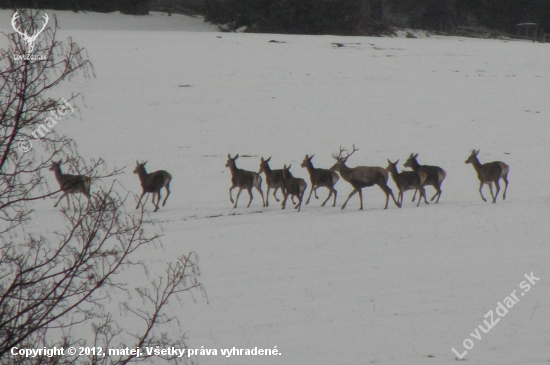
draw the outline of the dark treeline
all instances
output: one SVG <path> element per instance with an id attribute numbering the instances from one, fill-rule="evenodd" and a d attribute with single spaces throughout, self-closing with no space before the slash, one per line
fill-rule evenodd
<path id="1" fill-rule="evenodd" d="M 550 29 L 550 0 L 373 0 L 205 0 L 205 13 L 207 20 L 222 24 L 228 24 L 229 29 L 247 26 L 249 31 L 264 32 L 315 34 L 380 34 L 394 26 L 444 31 L 451 32 L 458 26 L 480 26 L 509 33 L 517 33 L 517 23 L 531 22 L 537 23 L 540 29 Z"/>
<path id="2" fill-rule="evenodd" d="M 227 29 L 232 30 L 245 26 L 251 32 L 295 33 L 304 34 L 376 35 L 390 32 L 392 26 L 452 32 L 459 26 L 475 26 L 515 34 L 518 30 L 517 23 L 536 23 L 540 32 L 550 30 L 550 0 L 354 0 L 0 0 L 0 8 L 37 8 L 63 10 L 108 12 L 119 11 L 126 14 L 143 15 L 152 10 L 201 13 L 211 22 L 224 25 Z"/>
<path id="3" fill-rule="evenodd" d="M 151 4 L 151 0 L 0 0 L 0 8 L 23 8 L 46 9 L 61 10 L 84 11 L 109 12 L 119 11 L 125 14 L 140 15 L 145 15 L 149 13 Z"/>

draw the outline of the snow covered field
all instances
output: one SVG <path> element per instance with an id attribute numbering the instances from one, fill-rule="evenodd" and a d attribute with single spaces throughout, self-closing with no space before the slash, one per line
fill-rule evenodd
<path id="1" fill-rule="evenodd" d="M 474 344 L 464 357 L 468 364 L 548 364 L 550 360 L 550 229 L 548 224 L 550 208 L 550 105 L 548 97 L 550 44 L 435 36 L 417 39 L 220 33 L 200 19 L 157 14 L 148 17 L 57 12 L 61 39 L 70 36 L 88 50 L 97 78 L 87 81 L 77 78 L 56 90 L 58 99 L 82 92 L 86 105 L 80 105 L 80 117 L 56 124 L 56 130 L 75 139 L 84 158 L 104 158 L 111 167 L 126 166 L 126 173 L 117 179 L 123 187 L 137 194 L 142 191 L 133 172 L 136 160 L 148 160 L 148 171 L 165 169 L 173 175 L 168 203 L 153 215 L 162 224 L 149 229 L 163 234 L 163 249 L 145 253 L 143 258 L 153 269 L 190 250 L 198 254 L 208 301 L 172 303 L 193 348 L 278 348 L 281 356 L 200 356 L 199 364 L 453 364 L 465 345 Z M 271 168 L 292 164 L 292 173 L 309 181 L 306 170 L 299 168 L 305 154 L 314 154 L 314 166 L 329 168 L 340 145 L 351 148 L 352 144 L 359 148 L 347 165 L 387 166 L 387 160 L 400 159 L 399 169 L 411 152 L 419 153 L 419 163 L 442 166 L 447 172 L 440 203 L 417 207 L 411 202 L 412 192 L 406 193 L 404 207 L 383 209 L 385 197 L 378 187 L 363 189 L 365 211 L 358 211 L 359 197 L 353 197 L 344 211 L 339 209 L 352 187 L 341 179 L 337 185 L 337 207 L 320 207 L 320 200 L 314 200 L 299 213 L 292 209 L 282 211 L 271 196 L 269 208 L 263 208 L 258 193 L 249 209 L 247 192 L 242 194 L 236 210 L 229 201 L 230 174 L 225 165 L 228 153 L 241 155 L 236 164 L 241 168 L 258 171 L 260 158 L 272 156 Z M 464 162 L 473 148 L 480 148 L 480 162 L 500 160 L 510 165 L 508 200 L 492 204 L 481 201 L 475 170 Z M 520 301 L 486 334 L 475 330 L 492 310 L 515 290 Z M 39 230 L 63 225 L 60 211 L 49 201 L 38 205 L 36 225 Z M 522 297 L 520 283 L 531 273 L 540 280 Z M 10 32 L 10 11 L 0 11 L 2 32 Z M 318 189 L 323 200 L 328 190 Z M 428 198 L 435 192 L 427 187 Z"/>

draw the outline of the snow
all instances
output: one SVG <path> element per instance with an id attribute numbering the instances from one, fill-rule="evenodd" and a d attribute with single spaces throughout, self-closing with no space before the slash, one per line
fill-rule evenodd
<path id="1" fill-rule="evenodd" d="M 154 13 L 147 17 L 57 11 L 60 39 L 70 37 L 88 50 L 97 78 L 87 81 L 77 78 L 56 90 L 59 98 L 82 92 L 86 104 L 78 104 L 80 117 L 57 123 L 56 130 L 75 139 L 83 157 L 105 159 L 111 167 L 127 166 L 119 178 L 120 191 L 142 192 L 133 170 L 136 161 L 148 160 L 147 171 L 168 170 L 173 176 L 168 204 L 152 216 L 162 223 L 148 230 L 163 234 L 163 248 L 143 253 L 143 259 L 154 269 L 192 250 L 198 254 L 207 298 L 172 303 L 193 348 L 278 348 L 281 356 L 198 356 L 201 364 L 443 364 L 457 361 L 451 348 L 464 352 L 463 341 L 470 337 L 475 345 L 464 357 L 468 364 L 547 364 L 550 360 L 548 330 L 550 326 L 549 213 L 550 202 L 548 70 L 549 45 L 540 43 L 433 36 L 418 39 L 221 33 L 200 19 Z M 387 166 L 387 160 L 400 159 L 399 170 L 411 152 L 419 153 L 419 163 L 442 166 L 447 172 L 440 203 L 416 208 L 407 192 L 402 210 L 391 203 L 384 211 L 384 193 L 377 187 L 363 189 L 365 211 L 358 211 L 358 196 L 353 197 L 344 211 L 339 209 L 352 189 L 342 178 L 337 185 L 337 207 L 320 207 L 320 200 L 314 200 L 299 213 L 292 209 L 282 211 L 271 196 L 269 208 L 262 208 L 257 191 L 250 209 L 246 192 L 242 194 L 236 210 L 229 201 L 230 174 L 225 165 L 228 153 L 241 155 L 236 166 L 257 172 L 260 158 L 272 156 L 272 169 L 291 163 L 293 174 L 310 182 L 306 171 L 299 166 L 305 154 L 314 154 L 314 166 L 328 168 L 335 162 L 330 155 L 353 144 L 359 148 L 347 165 Z M 480 149 L 480 162 L 503 161 L 510 165 L 508 200 L 484 204 L 478 193 L 479 183 L 473 167 L 464 163 L 473 148 Z M 541 280 L 479 341 L 470 336 L 489 310 L 493 310 L 532 273 Z M 53 200 L 37 203 L 36 229 L 64 226 Z M 11 11 L 0 11 L 2 31 L 9 32 Z M 326 189 L 318 189 L 321 200 L 329 193 Z M 428 186 L 428 199 L 436 192 Z M 126 208 L 133 213 L 133 200 Z M 55 187 L 53 174 L 48 182 Z"/>

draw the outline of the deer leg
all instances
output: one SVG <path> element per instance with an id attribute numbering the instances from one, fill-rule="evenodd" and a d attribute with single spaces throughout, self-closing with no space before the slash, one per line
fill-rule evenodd
<path id="1" fill-rule="evenodd" d="M 158 211 L 160 202 L 161 200 L 161 190 L 159 189 L 156 193 L 157 198 L 156 205 L 154 202 L 155 208 L 154 212 Z M 153 199 L 155 195 L 155 193 L 154 192 L 153 195 Z"/>
<path id="2" fill-rule="evenodd" d="M 260 186 L 256 186 L 256 188 L 260 194 L 262 198 L 263 207 L 267 207 L 266 206 L 264 198 L 263 192 L 261 188 L 261 184 Z"/>
<path id="3" fill-rule="evenodd" d="M 169 183 L 165 186 L 167 193 L 167 195 L 164 200 L 162 204 L 162 206 L 165 206 L 166 201 L 168 197 L 170 194 Z"/>
<path id="4" fill-rule="evenodd" d="M 424 187 L 420 187 L 420 192 L 424 198 L 424 200 L 426 205 L 430 205 L 429 204 L 426 197 L 426 193 Z"/>
<path id="5" fill-rule="evenodd" d="M 353 195 L 354 195 L 359 191 L 356 187 L 349 195 L 347 199 L 342 206 L 341 209 L 345 209 L 347 203 Z"/>
<path id="6" fill-rule="evenodd" d="M 271 188 L 268 184 L 267 186 L 266 197 L 265 202 L 265 206 L 268 207 L 269 205 L 268 201 L 269 197 L 269 192 Z"/>
<path id="7" fill-rule="evenodd" d="M 308 205 L 312 194 L 315 189 L 312 188 L 310 191 L 310 193 L 307 200 L 305 204 L 307 205 L 307 203 Z M 312 187 L 314 187 L 313 183 L 312 182 Z M 323 204 L 324 206 L 324 203 Z"/>
<path id="8" fill-rule="evenodd" d="M 358 190 L 360 201 L 360 210 L 363 210 L 363 204 L 362 189 L 360 189 Z"/>
<path id="9" fill-rule="evenodd" d="M 247 208 L 250 207 L 251 203 L 253 199 L 252 191 L 252 187 L 251 187 L 247 189 L 249 196 L 250 197 L 249 202 L 247 206 Z"/>
<path id="10" fill-rule="evenodd" d="M 300 212 L 303 196 L 304 195 L 302 192 L 302 194 L 298 196 L 298 205 L 294 208 L 297 209 L 299 213 Z"/>
<path id="11" fill-rule="evenodd" d="M 432 198 L 429 200 L 432 201 L 434 200 L 436 196 L 438 196 L 438 200 L 439 200 L 439 196 L 441 192 L 440 188 L 438 186 L 434 185 L 433 185 L 436 190 L 436 192 Z"/>
<path id="12" fill-rule="evenodd" d="M 320 199 L 319 198 L 317 194 L 316 191 L 318 187 L 319 186 L 315 186 L 313 190 L 314 190 L 314 194 L 316 199 Z"/>
<path id="13" fill-rule="evenodd" d="M 492 182 L 489 182 L 488 184 L 491 195 L 492 199 L 493 197 L 493 202 L 495 201 L 495 197 L 493 193 L 493 191 Z"/>
<path id="14" fill-rule="evenodd" d="M 508 185 L 508 183 L 507 174 L 502 177 L 505 183 L 505 188 L 503 194 L 503 200 L 507 199 L 506 198 L 506 192 Z"/>
<path id="15" fill-rule="evenodd" d="M 59 199 L 57 201 L 54 206 L 54 208 L 57 207 L 57 206 L 62 198 L 67 195 L 65 194 L 67 193 L 63 193 Z"/>
<path id="16" fill-rule="evenodd" d="M 488 201 L 484 198 L 484 197 L 482 193 L 482 188 L 484 184 L 483 182 L 480 182 L 480 186 L 479 191 L 483 201 L 486 202 Z"/>
<path id="17" fill-rule="evenodd" d="M 68 209 L 70 206 L 69 194 L 65 193 L 65 196 L 67 201 Z"/>
<path id="18" fill-rule="evenodd" d="M 414 202 L 416 197 L 417 191 L 416 189 L 415 191 L 411 202 Z"/>
<path id="19" fill-rule="evenodd" d="M 391 196 L 396 206 L 398 206 L 400 209 L 401 207 L 401 206 L 395 198 L 395 197 L 391 188 L 390 188 L 386 185 L 379 185 L 386 195 L 386 204 L 384 209 L 387 209 L 389 201 L 389 197 Z"/>
<path id="20" fill-rule="evenodd" d="M 239 187 L 239 190 L 236 197 L 235 201 L 234 208 L 237 208 L 237 205 L 239 197 L 242 191 L 242 189 L 243 188 Z"/>
<path id="21" fill-rule="evenodd" d="M 497 189 L 496 192 L 493 202 L 494 203 L 496 203 L 496 200 L 500 191 L 500 187 L 499 180 L 498 178 L 494 183 L 495 183 L 496 189 Z"/>
<path id="22" fill-rule="evenodd" d="M 437 204 L 439 201 L 440 197 L 442 193 L 441 187 L 441 183 L 440 181 L 439 185 L 436 186 L 437 194 L 437 199 L 435 203 Z M 433 201 L 433 198 L 432 199 Z"/>
<path id="23" fill-rule="evenodd" d="M 281 205 L 282 206 L 282 210 L 284 210 L 286 207 L 286 203 L 288 195 L 289 194 L 285 192 L 283 195 L 283 201 Z"/>
<path id="24" fill-rule="evenodd" d="M 137 210 L 140 205 L 141 203 L 141 200 L 146 193 L 144 192 L 146 191 L 143 191 L 138 202 L 136 206 L 136 208 Z"/>
<path id="25" fill-rule="evenodd" d="M 325 206 L 326 202 L 329 200 L 333 193 L 333 189 L 329 187 L 328 190 L 329 188 L 329 193 L 326 199 L 322 204 L 322 206 Z M 311 196 L 311 191 L 310 194 Z"/>
<path id="26" fill-rule="evenodd" d="M 333 188 L 332 188 L 334 196 L 333 208 L 334 207 L 335 207 L 337 196 L 337 190 Z"/>
<path id="27" fill-rule="evenodd" d="M 277 202 L 281 201 L 277 198 L 276 193 L 279 188 L 280 187 L 276 187 L 274 190 L 273 195 Z M 283 192 L 283 196 L 285 194 L 284 190 Z M 282 187 L 281 190 L 283 190 Z"/>
<path id="28" fill-rule="evenodd" d="M 232 190 L 237 186 L 235 185 L 234 185 L 230 187 L 229 190 L 230 199 L 231 203 L 234 203 L 234 201 L 232 197 Z"/>

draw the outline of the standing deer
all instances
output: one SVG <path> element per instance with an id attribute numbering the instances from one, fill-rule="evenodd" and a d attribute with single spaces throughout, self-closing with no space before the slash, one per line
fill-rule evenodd
<path id="1" fill-rule="evenodd" d="M 298 197 L 298 203 L 295 208 L 296 209 L 300 210 L 303 199 L 304 193 L 307 188 L 307 184 L 304 179 L 296 178 L 291 174 L 290 169 L 291 165 L 288 166 L 284 165 L 283 170 L 283 177 L 285 184 L 284 197 L 282 205 L 282 209 L 285 209 L 288 196 L 289 195 Z"/>
<path id="2" fill-rule="evenodd" d="M 90 202 L 90 187 L 91 185 L 90 178 L 86 176 L 80 175 L 63 174 L 61 170 L 61 161 L 56 162 L 52 161 L 52 165 L 49 169 L 50 171 L 54 171 L 56 179 L 60 185 L 60 189 L 63 193 L 53 207 L 57 207 L 57 206 L 63 197 L 66 197 L 68 206 L 70 206 L 69 198 L 68 194 L 72 194 L 81 193 L 85 195 L 88 200 L 88 205 Z"/>
<path id="3" fill-rule="evenodd" d="M 482 193 L 482 188 L 484 184 L 488 184 L 493 201 L 495 203 L 500 190 L 499 180 L 502 178 L 505 183 L 505 187 L 503 195 L 503 200 L 506 200 L 506 192 L 508 185 L 508 181 L 507 176 L 509 171 L 509 167 L 505 162 L 497 161 L 481 164 L 478 158 L 479 150 L 475 151 L 475 148 L 471 153 L 471 154 L 465 162 L 467 164 L 472 164 L 477 173 L 480 184 L 479 192 L 484 202 L 487 202 Z M 497 189 L 496 193 L 493 197 L 493 192 L 492 183 L 494 183 Z"/>
<path id="4" fill-rule="evenodd" d="M 392 190 L 387 185 L 388 175 L 388 171 L 381 167 L 373 167 L 361 166 L 350 168 L 346 166 L 346 161 L 357 150 L 353 144 L 353 151 L 345 156 L 342 156 L 342 152 L 347 150 L 340 147 L 340 150 L 338 155 L 333 154 L 332 156 L 337 162 L 329 169 L 333 171 L 338 171 L 343 179 L 351 184 L 354 188 L 341 208 L 344 209 L 350 198 L 357 193 L 359 193 L 360 201 L 360 210 L 363 210 L 362 188 L 377 185 L 383 190 L 386 196 L 386 201 L 385 208 L 387 210 L 390 194 L 396 206 L 400 207 L 400 205 L 395 198 Z"/>
<path id="5" fill-rule="evenodd" d="M 170 193 L 169 185 L 171 181 L 172 177 L 167 171 L 159 170 L 151 173 L 147 173 L 145 167 L 146 161 L 142 163 L 136 162 L 136 166 L 133 172 L 134 174 L 138 174 L 142 188 L 142 193 L 136 207 L 137 210 L 140 205 L 143 197 L 146 193 L 153 193 L 152 202 L 155 206 L 154 212 L 158 211 L 161 198 L 161 190 L 164 186 L 166 188 L 167 194 L 163 202 L 162 206 L 164 206 Z M 155 196 L 157 196 L 157 201 L 155 204 Z M 144 203 L 146 203 L 147 197 Z"/>
<path id="6" fill-rule="evenodd" d="M 266 160 L 262 157 L 261 158 L 259 174 L 264 173 L 265 175 L 267 187 L 265 204 L 266 208 L 269 204 L 268 202 L 270 189 L 274 189 L 273 195 L 277 202 L 281 201 L 277 198 L 276 193 L 278 189 L 281 189 L 283 196 L 285 195 L 285 185 L 283 177 L 283 170 L 279 169 L 275 170 L 271 170 L 269 165 L 270 157 Z"/>
<path id="7" fill-rule="evenodd" d="M 337 192 L 334 186 L 338 181 L 339 177 L 337 173 L 333 171 L 326 169 L 314 168 L 314 167 L 311 161 L 314 155 L 310 156 L 306 155 L 301 165 L 302 168 L 306 168 L 310 176 L 311 187 L 309 196 L 306 202 L 306 206 L 309 203 L 312 193 L 314 193 L 316 199 L 319 199 L 315 190 L 320 187 L 325 187 L 329 189 L 329 194 L 325 201 L 322 204 L 323 207 L 333 194 L 334 196 L 333 208 L 335 206 L 337 197 Z"/>
<path id="8" fill-rule="evenodd" d="M 267 206 L 266 205 L 264 198 L 263 192 L 261 188 L 262 179 L 260 174 L 255 172 L 245 170 L 237 168 L 235 161 L 239 156 L 238 154 L 232 158 L 229 153 L 227 162 L 225 166 L 229 168 L 231 172 L 232 177 L 231 178 L 232 185 L 229 190 L 230 200 L 233 204 L 234 201 L 234 208 L 237 208 L 237 203 L 242 190 L 245 189 L 248 191 L 250 199 L 247 208 L 249 207 L 253 199 L 252 188 L 255 187 L 258 191 L 262 197 L 263 207 Z M 237 187 L 239 188 L 237 195 L 235 202 L 232 197 L 232 190 Z"/>
<path id="9" fill-rule="evenodd" d="M 417 162 L 418 153 L 416 154 L 411 153 L 411 154 L 403 166 L 411 168 L 414 172 L 423 172 L 427 174 L 427 178 L 424 185 L 429 185 L 433 186 L 436 190 L 435 194 L 430 201 L 433 201 L 437 195 L 436 203 L 438 203 L 442 192 L 441 187 L 442 183 L 446 176 L 446 172 L 441 168 L 437 166 L 421 165 Z M 414 203 L 416 196 L 416 190 L 412 200 Z"/>
<path id="10" fill-rule="evenodd" d="M 427 174 L 421 171 L 417 172 L 413 171 L 402 171 L 400 174 L 397 169 L 398 160 L 395 162 L 391 162 L 388 158 L 388 165 L 387 169 L 390 173 L 394 182 L 399 190 L 398 201 L 402 207 L 403 201 L 403 195 L 405 191 L 414 189 L 415 191 L 420 190 L 420 197 L 418 202 L 417 207 L 419 206 L 423 196 L 424 198 L 425 204 L 429 204 L 426 199 L 425 190 L 423 186 L 427 178 Z"/>

